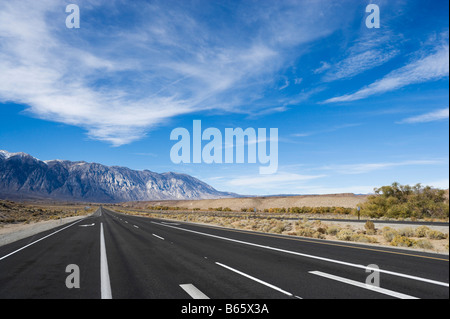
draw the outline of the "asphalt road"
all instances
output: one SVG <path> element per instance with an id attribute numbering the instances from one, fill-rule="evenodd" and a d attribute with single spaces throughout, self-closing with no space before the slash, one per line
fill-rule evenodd
<path id="1" fill-rule="evenodd" d="M 95 214 L 73 223 L 0 247 L 0 299 L 22 298 L 51 299 L 75 298 L 88 299 L 247 299 L 345 299 L 414 298 L 449 299 L 449 256 L 396 249 L 382 248 L 360 245 L 252 232 L 126 215 L 101 208 Z"/>

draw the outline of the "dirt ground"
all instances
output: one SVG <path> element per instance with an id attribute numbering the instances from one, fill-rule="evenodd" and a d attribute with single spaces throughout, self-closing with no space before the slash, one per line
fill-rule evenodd
<path id="1" fill-rule="evenodd" d="M 312 195 L 290 196 L 276 196 L 235 198 L 217 199 L 195 200 L 181 200 L 159 201 L 131 202 L 122 204 L 121 206 L 137 208 L 147 208 L 153 206 L 159 206 L 180 207 L 188 209 L 198 208 L 202 210 L 206 210 L 210 208 L 223 207 L 227 207 L 235 211 L 239 211 L 243 208 L 253 209 L 255 208 L 259 211 L 270 208 L 306 207 L 334 207 L 356 208 L 361 203 L 367 200 L 368 195 L 340 194 L 333 194 L 329 195 Z"/>

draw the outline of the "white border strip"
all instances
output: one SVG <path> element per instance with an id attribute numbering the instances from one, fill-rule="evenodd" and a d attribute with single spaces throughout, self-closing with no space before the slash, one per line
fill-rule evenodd
<path id="1" fill-rule="evenodd" d="M 309 273 L 323 277 L 341 282 L 362 288 L 377 292 L 383 294 L 391 296 L 402 299 L 419 299 L 419 298 L 404 294 L 400 293 L 390 290 L 375 286 L 359 282 L 345 278 L 325 273 L 318 271 L 310 271 Z"/>
<path id="2" fill-rule="evenodd" d="M 180 287 L 194 299 L 211 299 L 207 296 L 196 287 L 192 284 L 181 284 Z"/>
<path id="3" fill-rule="evenodd" d="M 324 261 L 366 270 L 371 268 L 364 265 L 341 261 L 323 257 L 306 254 L 287 250 L 274 247 L 261 245 L 257 244 L 234 239 L 224 237 L 196 231 L 173 226 L 165 224 L 157 223 L 152 221 L 152 223 L 184 231 L 189 232 L 220 239 L 242 244 L 248 245 L 252 246 L 286 253 L 295 255 Z M 409 279 L 419 281 L 425 282 L 446 287 L 450 287 L 448 283 L 438 281 L 415 276 L 405 274 L 386 270 L 381 269 L 377 269 L 378 272 Z"/>
<path id="4" fill-rule="evenodd" d="M 225 268 L 230 270 L 243 276 L 255 281 L 268 287 L 278 291 L 282 293 L 291 297 L 294 297 L 294 295 L 278 287 L 268 283 L 264 281 L 247 274 L 228 266 L 220 263 L 218 262 L 214 262 L 218 265 Z"/>
<path id="5" fill-rule="evenodd" d="M 2 257 L 0 257 L 0 261 L 22 250 L 36 243 L 53 235 L 74 225 L 79 222 L 85 219 L 86 218 L 83 218 L 71 224 L 56 231 L 41 238 L 22 247 Z"/>

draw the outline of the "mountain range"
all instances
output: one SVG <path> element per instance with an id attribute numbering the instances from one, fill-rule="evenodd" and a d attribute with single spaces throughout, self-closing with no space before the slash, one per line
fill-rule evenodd
<path id="1" fill-rule="evenodd" d="M 74 162 L 66 160 L 58 160 L 42 161 L 26 153 L 11 153 L 0 149 L 0 198 L 11 199 L 42 199 L 104 203 L 111 203 L 131 201 L 190 199 L 209 199 L 239 197 L 239 195 L 227 192 L 221 192 L 198 179 L 186 174 L 169 172 L 160 174 L 147 170 L 139 171 L 117 166 L 107 166 L 100 164 L 81 161 Z"/>

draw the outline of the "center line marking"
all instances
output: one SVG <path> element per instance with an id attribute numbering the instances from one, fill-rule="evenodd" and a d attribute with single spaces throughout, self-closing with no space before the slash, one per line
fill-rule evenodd
<path id="1" fill-rule="evenodd" d="M 164 240 L 164 238 L 159 236 L 155 234 L 151 234 L 154 236 L 162 240 Z"/>
<path id="2" fill-rule="evenodd" d="M 79 225 L 79 227 L 88 227 L 93 226 L 96 224 L 94 223 L 90 224 Z"/>
<path id="3" fill-rule="evenodd" d="M 101 245 L 100 259 L 101 263 L 100 264 L 101 294 L 101 298 L 104 299 L 112 299 L 110 280 L 107 259 L 106 250 L 104 236 L 103 228 L 103 224 L 101 222 L 100 237 L 100 247 Z"/>

